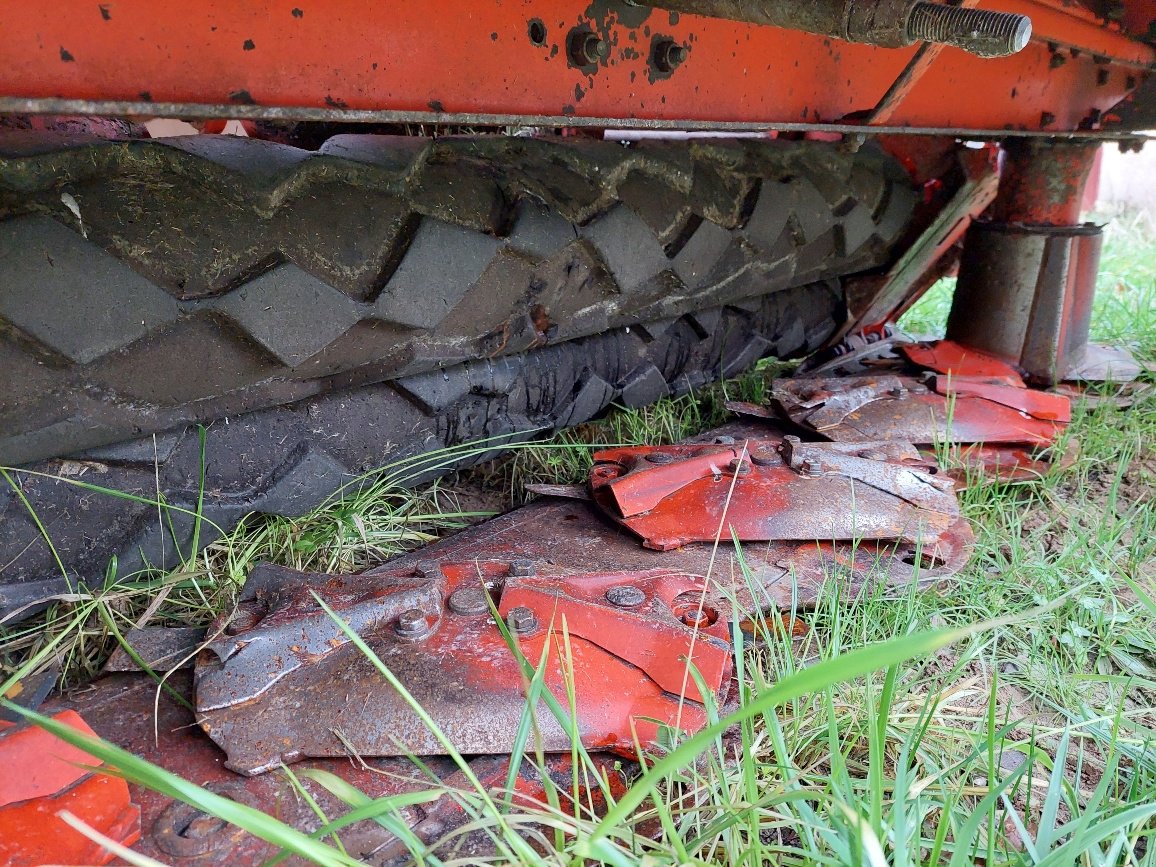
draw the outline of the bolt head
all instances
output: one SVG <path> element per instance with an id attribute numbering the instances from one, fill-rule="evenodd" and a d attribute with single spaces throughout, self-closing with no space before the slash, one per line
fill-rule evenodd
<path id="1" fill-rule="evenodd" d="M 487 593 L 479 587 L 468 587 L 453 591 L 448 600 L 448 607 L 455 614 L 462 616 L 475 616 L 487 613 L 489 609 Z"/>
<path id="2" fill-rule="evenodd" d="M 783 461 L 781 454 L 776 450 L 768 446 L 764 445 L 751 452 L 750 457 L 753 464 L 763 467 L 781 465 Z"/>
<path id="3" fill-rule="evenodd" d="M 802 470 L 806 473 L 814 475 L 821 474 L 823 471 L 823 465 L 821 461 L 813 458 L 807 458 L 802 461 Z"/>
<path id="4" fill-rule="evenodd" d="M 684 625 L 694 628 L 702 628 L 710 625 L 711 620 L 707 610 L 699 610 L 696 606 L 685 611 L 681 614 L 679 619 Z"/>
<path id="5" fill-rule="evenodd" d="M 609 588 L 605 594 L 606 600 L 615 606 L 629 608 L 636 607 L 645 602 L 646 596 L 642 590 L 633 586 L 626 585 Z"/>
<path id="6" fill-rule="evenodd" d="M 507 623 L 510 629 L 515 633 L 521 635 L 532 633 L 538 628 L 538 621 L 533 611 L 527 607 L 519 606 L 510 610 L 507 616 Z"/>
<path id="7" fill-rule="evenodd" d="M 676 459 L 674 455 L 666 452 L 650 452 L 645 457 L 645 461 L 658 465 L 667 465 L 673 463 Z"/>

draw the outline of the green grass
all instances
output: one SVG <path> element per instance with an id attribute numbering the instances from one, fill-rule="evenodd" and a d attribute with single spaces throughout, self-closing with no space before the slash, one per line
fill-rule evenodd
<path id="1" fill-rule="evenodd" d="M 1109 402 L 1078 410 L 1069 435 L 1081 445 L 1076 465 L 1029 485 L 976 487 L 962 493 L 962 507 L 976 529 L 975 555 L 967 570 L 933 591 L 821 597 L 804 638 L 794 640 L 756 615 L 757 641 L 735 634 L 741 688 L 738 708 L 702 735 L 675 739 L 604 817 L 560 797 L 536 810 L 474 785 L 453 793 L 503 861 L 752 864 L 1155 864 L 1156 732 L 1156 401 L 1150 396 L 1125 412 Z M 469 491 L 485 485 L 495 506 L 521 501 L 525 482 L 581 482 L 598 444 L 674 441 L 724 421 L 723 398 L 758 399 L 777 368 L 768 366 L 736 382 L 640 410 L 622 411 L 418 492 L 404 490 L 405 467 L 303 519 L 253 519 L 171 576 L 147 576 L 59 605 L 29 625 L 9 629 L 0 639 L 8 670 L 63 653 L 71 678 L 84 679 L 132 623 L 202 622 L 230 600 L 252 564 L 266 559 L 308 569 L 356 570 L 476 520 Z M 340 846 L 341 822 L 369 817 L 404 836 L 396 800 L 374 801 L 330 778 L 311 780 L 341 797 L 351 810 L 308 838 L 255 811 L 227 802 L 104 744 L 86 746 L 129 778 L 201 806 L 316 863 L 350 863 Z M 1156 359 L 1156 246 L 1140 221 L 1123 220 L 1108 233 L 1093 327 L 1095 338 L 1125 342 L 1142 358 Z M 945 323 L 950 287 L 940 284 L 903 319 L 907 330 L 935 334 Z M 415 857 L 430 863 L 454 863 L 455 837 L 430 846 L 410 837 Z M 540 763 L 527 721 L 527 759 Z M 523 660 L 531 690 L 536 679 L 534 660 Z M 567 720 L 566 696 L 553 710 Z"/>

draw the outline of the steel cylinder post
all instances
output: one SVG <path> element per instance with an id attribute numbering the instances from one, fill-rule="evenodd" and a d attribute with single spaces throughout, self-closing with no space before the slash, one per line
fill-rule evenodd
<path id="1" fill-rule="evenodd" d="M 1082 196 L 1098 148 L 1097 144 L 1018 140 L 1005 146 L 1005 159 L 991 220 L 974 222 L 967 236 L 947 331 L 949 339 L 995 354 L 1018 366 L 1033 381 L 1051 384 L 1062 380 L 1082 364 L 1087 347 L 1093 298 L 1103 236 L 1098 225 L 1078 223 Z"/>

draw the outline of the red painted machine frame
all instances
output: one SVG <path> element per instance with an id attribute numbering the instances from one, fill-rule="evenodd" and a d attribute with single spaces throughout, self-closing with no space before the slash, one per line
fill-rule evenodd
<path id="1" fill-rule="evenodd" d="M 172 116 L 697 128 L 788 128 L 851 124 L 886 118 L 887 128 L 918 127 L 925 130 L 1103 135 L 1113 108 L 1143 83 L 1156 62 L 1156 49 L 1140 40 L 1156 16 L 1156 0 L 1119 2 L 1118 21 L 1107 22 L 1072 0 L 983 0 L 978 7 L 1027 14 L 1035 31 L 1028 48 L 1010 58 L 984 59 L 947 47 L 900 78 L 918 48 L 883 49 L 772 27 L 644 9 L 606 0 L 409 0 L 370 4 L 351 0 L 198 0 L 159 4 L 152 0 L 66 0 L 38 4 L 1 0 L 6 60 L 0 67 L 0 111 Z M 567 36 L 576 28 L 588 28 L 607 41 L 611 50 L 600 62 L 579 67 L 567 53 Z M 651 48 L 658 38 L 686 47 L 685 60 L 670 72 L 660 72 L 651 61 Z"/>

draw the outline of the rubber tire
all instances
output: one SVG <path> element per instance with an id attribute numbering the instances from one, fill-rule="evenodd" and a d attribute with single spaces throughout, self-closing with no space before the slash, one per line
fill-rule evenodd
<path id="1" fill-rule="evenodd" d="M 170 506 L 195 512 L 204 468 L 201 543 L 207 543 L 252 511 L 298 515 L 315 507 L 340 486 L 401 457 L 491 437 L 492 454 L 515 435 L 540 435 L 593 418 L 614 402 L 636 407 L 741 372 L 764 355 L 797 356 L 815 348 L 831 334 L 844 312 L 839 284 L 830 281 L 768 294 L 731 305 L 627 327 L 509 357 L 476 361 L 378 384 L 319 395 L 293 405 L 258 411 L 212 425 L 206 432 L 203 464 L 199 433 L 192 427 L 63 460 L 48 460 L 15 474 L 21 493 L 0 487 L 0 564 L 5 564 L 0 589 L 0 611 L 33 610 L 32 603 L 67 586 L 37 520 L 68 570 L 70 582 L 99 586 L 114 554 L 122 577 L 148 564 L 171 568 L 177 561 L 175 551 L 190 552 L 193 520 L 186 512 L 168 510 L 163 530 L 155 506 L 100 494 L 69 482 L 81 481 L 154 499 L 159 486 Z"/>
<path id="2" fill-rule="evenodd" d="M 640 322 L 661 320 L 883 265 L 910 220 L 916 196 L 898 163 L 869 146 L 853 154 L 825 143 L 758 140 L 651 142 L 630 147 L 590 139 L 418 138 L 360 135 L 335 137 L 317 152 L 227 135 L 126 141 L 64 139 L 42 133 L 0 132 L 0 465 L 18 465 L 325 394 L 485 358 L 513 355 Z"/>

